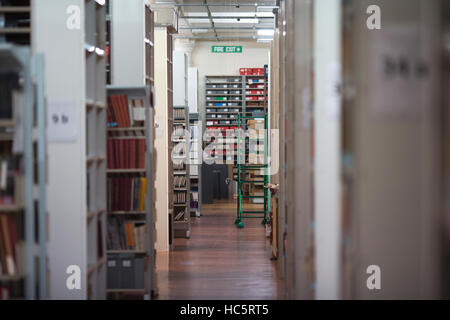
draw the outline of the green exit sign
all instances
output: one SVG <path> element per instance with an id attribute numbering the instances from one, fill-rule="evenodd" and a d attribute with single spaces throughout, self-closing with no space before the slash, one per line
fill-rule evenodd
<path id="1" fill-rule="evenodd" d="M 242 46 L 212 46 L 212 52 L 215 53 L 242 53 Z"/>

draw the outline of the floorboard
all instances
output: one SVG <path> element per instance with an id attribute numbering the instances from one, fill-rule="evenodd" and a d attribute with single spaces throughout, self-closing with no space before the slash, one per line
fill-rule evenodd
<path id="1" fill-rule="evenodd" d="M 265 230 L 261 223 L 261 219 L 245 219 L 245 229 L 238 229 L 234 224 L 236 213 L 236 203 L 222 202 L 211 205 L 203 206 L 203 214 L 201 218 L 192 218 L 191 239 L 175 239 L 173 251 L 166 253 L 159 253 L 157 257 L 157 283 L 159 290 L 159 299 L 186 299 L 190 300 L 205 299 L 232 299 L 245 300 L 252 299 L 261 300 L 282 298 L 282 284 L 276 277 L 276 269 L 275 262 L 270 260 L 270 245 L 268 240 L 265 236 Z"/>

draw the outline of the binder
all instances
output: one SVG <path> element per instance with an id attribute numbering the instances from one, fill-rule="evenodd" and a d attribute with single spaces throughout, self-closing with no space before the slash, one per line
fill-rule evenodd
<path id="1" fill-rule="evenodd" d="M 120 255 L 119 253 L 120 261 L 120 272 L 119 270 L 120 278 L 120 288 L 123 289 L 134 289 L 135 287 L 135 271 L 134 254 L 126 253 L 121 253 Z"/>
<path id="2" fill-rule="evenodd" d="M 107 264 L 107 288 L 110 289 L 119 289 L 120 287 L 120 268 L 119 263 L 120 263 L 118 255 L 114 254 L 115 255 L 108 255 Z"/>

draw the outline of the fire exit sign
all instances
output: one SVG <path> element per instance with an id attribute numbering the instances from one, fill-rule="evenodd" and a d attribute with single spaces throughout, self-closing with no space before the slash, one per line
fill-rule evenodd
<path id="1" fill-rule="evenodd" d="M 242 46 L 212 46 L 212 52 L 215 53 L 242 53 Z"/>

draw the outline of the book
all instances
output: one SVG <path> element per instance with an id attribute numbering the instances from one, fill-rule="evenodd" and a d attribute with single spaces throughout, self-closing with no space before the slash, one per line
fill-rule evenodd
<path id="1" fill-rule="evenodd" d="M 3 275 L 7 275 L 12 276 L 17 274 L 15 247 L 18 241 L 16 227 L 15 222 L 12 217 L 5 214 L 1 214 L 0 217 L 0 240 L 1 246 L 0 251 Z"/>
<path id="2" fill-rule="evenodd" d="M 143 122 L 145 121 L 145 111 L 144 102 L 142 99 L 138 98 L 127 97 L 127 95 L 119 94 L 121 95 L 111 95 L 108 97 L 107 116 L 107 126 L 110 127 L 125 128 L 137 126 L 143 126 Z"/>
<path id="3" fill-rule="evenodd" d="M 125 178 L 115 177 L 109 177 L 107 180 L 107 189 L 108 195 L 107 208 L 109 212 L 124 211 L 145 211 L 146 184 L 146 178 L 142 177 Z"/>
<path id="4" fill-rule="evenodd" d="M 108 169 L 145 169 L 146 143 L 145 139 L 141 138 L 132 139 L 112 138 L 107 138 L 107 161 Z"/>
<path id="5" fill-rule="evenodd" d="M 146 232 L 146 224 L 142 222 L 129 221 L 122 217 L 112 217 L 108 220 L 108 224 L 107 228 L 108 232 L 107 239 L 107 246 L 108 250 L 128 250 L 145 251 L 146 245 L 145 246 Z"/>

